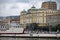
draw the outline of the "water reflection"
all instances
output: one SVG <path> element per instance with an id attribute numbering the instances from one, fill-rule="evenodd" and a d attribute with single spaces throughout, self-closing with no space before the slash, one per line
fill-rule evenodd
<path id="1" fill-rule="evenodd" d="M 19 38 L 7 37 L 0 37 L 0 40 L 57 40 L 57 38 Z M 60 39 L 59 38 L 59 40 L 60 40 Z"/>

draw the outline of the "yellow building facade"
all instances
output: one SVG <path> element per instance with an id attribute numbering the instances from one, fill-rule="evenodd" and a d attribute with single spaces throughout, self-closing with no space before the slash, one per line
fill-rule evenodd
<path id="1" fill-rule="evenodd" d="M 20 24 L 23 24 L 21 25 L 26 26 L 26 24 L 34 23 L 38 23 L 39 26 L 44 26 L 55 25 L 60 24 L 60 20 L 59 22 L 60 18 L 60 10 L 54 10 L 43 8 L 38 9 L 33 6 L 31 8 L 26 11 L 24 9 L 21 13 L 20 18 Z"/>

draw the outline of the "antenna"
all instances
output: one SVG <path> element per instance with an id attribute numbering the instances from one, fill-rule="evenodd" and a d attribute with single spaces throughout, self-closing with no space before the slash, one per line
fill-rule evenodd
<path id="1" fill-rule="evenodd" d="M 49 0 L 51 1 L 53 0 Z"/>
<path id="2" fill-rule="evenodd" d="M 60 11 L 60 7 L 59 5 L 59 9 Z"/>
<path id="3" fill-rule="evenodd" d="M 48 0 L 51 1 L 53 0 Z"/>
<path id="4" fill-rule="evenodd" d="M 54 0 L 49 0 L 52 1 L 56 1 Z"/>
<path id="5" fill-rule="evenodd" d="M 35 0 L 30 1 L 32 0 L 28 0 L 31 5 L 35 5 Z"/>
<path id="6" fill-rule="evenodd" d="M 33 6 L 34 6 L 36 2 L 34 1 L 36 0 L 33 0 Z"/>

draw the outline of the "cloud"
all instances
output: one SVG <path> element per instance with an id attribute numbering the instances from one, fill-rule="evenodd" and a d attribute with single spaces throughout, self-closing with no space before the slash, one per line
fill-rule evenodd
<path id="1" fill-rule="evenodd" d="M 16 15 L 20 15 L 20 13 L 23 9 L 27 10 L 28 9 L 32 6 L 34 5 L 35 7 L 40 8 L 42 3 L 43 2 L 48 0 L 0 0 L 0 16 L 7 16 Z M 56 0 L 58 1 L 54 0 L 52 1 L 56 1 L 58 4 L 58 9 L 60 6 L 60 2 L 59 4 L 60 0 Z"/>
<path id="2" fill-rule="evenodd" d="M 1 4 L 0 7 L 0 16 L 5 16 L 16 15 L 20 15 L 20 13 L 23 9 L 27 9 L 26 10 L 30 7 L 29 4 L 25 3 L 15 3 L 11 4 L 12 3 L 8 4 Z"/>
<path id="3" fill-rule="evenodd" d="M 0 3 L 14 3 L 18 0 L 0 0 Z"/>

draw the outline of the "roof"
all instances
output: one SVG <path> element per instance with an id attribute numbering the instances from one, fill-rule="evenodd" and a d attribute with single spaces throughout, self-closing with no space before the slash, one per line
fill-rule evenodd
<path id="1" fill-rule="evenodd" d="M 35 8 L 34 4 L 31 8 Z"/>
<path id="2" fill-rule="evenodd" d="M 48 10 L 44 8 L 43 8 L 39 8 L 39 10 Z"/>
<path id="3" fill-rule="evenodd" d="M 33 6 L 27 11 L 36 11 L 39 10 L 35 8 L 37 7 Z"/>
<path id="4" fill-rule="evenodd" d="M 24 10 L 20 13 L 26 13 L 26 11 Z"/>

